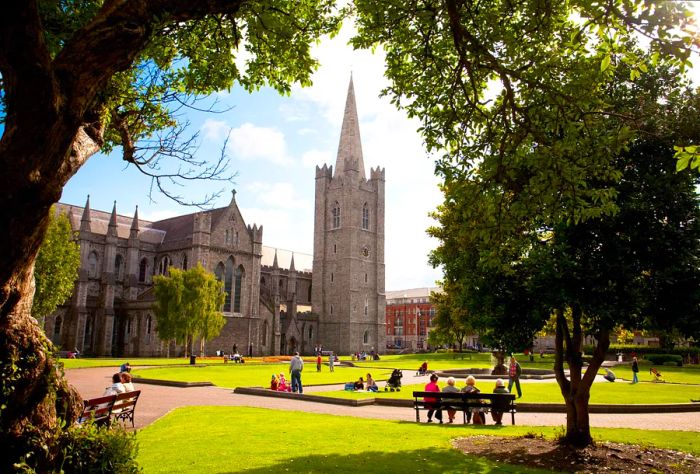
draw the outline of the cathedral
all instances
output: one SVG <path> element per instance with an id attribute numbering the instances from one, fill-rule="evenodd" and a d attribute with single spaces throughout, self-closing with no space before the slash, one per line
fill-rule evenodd
<path id="1" fill-rule="evenodd" d="M 263 226 L 246 224 L 237 204 L 235 190 L 228 206 L 153 222 L 139 219 L 137 208 L 132 217 L 118 214 L 116 202 L 111 212 L 90 209 L 89 196 L 83 208 L 59 203 L 56 211 L 67 214 L 80 244 L 81 260 L 79 274 L 72 297 L 45 320 L 45 331 L 55 344 L 64 350 L 77 350 L 86 355 L 124 357 L 176 356 L 184 353 L 183 346 L 159 339 L 157 322 L 152 309 L 155 302 L 152 276 L 167 274 L 169 267 L 186 269 L 199 263 L 223 282 L 226 295 L 222 310 L 226 323 L 220 335 L 206 343 L 207 354 L 235 349 L 242 354 L 255 356 L 299 353 L 310 354 L 318 346 L 343 354 L 360 351 L 382 351 L 386 348 L 384 237 L 384 197 L 385 173 L 383 168 L 370 169 L 369 180 L 365 173 L 355 95 L 351 77 L 348 91 L 335 167 L 326 165 L 316 168 L 313 256 L 274 248 L 263 245 Z"/>

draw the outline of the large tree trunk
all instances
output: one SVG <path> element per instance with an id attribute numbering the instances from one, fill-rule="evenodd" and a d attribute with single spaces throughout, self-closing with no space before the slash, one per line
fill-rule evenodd
<path id="1" fill-rule="evenodd" d="M 592 437 L 590 432 L 589 409 L 590 390 L 610 343 L 608 330 L 600 330 L 596 336 L 597 345 L 589 365 L 583 373 L 583 334 L 581 324 L 581 308 L 575 305 L 571 308 L 573 322 L 570 332 L 563 308 L 555 310 L 556 324 L 556 332 L 555 343 L 556 349 L 554 369 L 556 378 L 566 405 L 567 421 L 566 433 L 562 441 L 574 447 L 584 447 L 592 443 Z M 566 360 L 570 373 L 568 379 L 564 371 L 564 364 Z"/>

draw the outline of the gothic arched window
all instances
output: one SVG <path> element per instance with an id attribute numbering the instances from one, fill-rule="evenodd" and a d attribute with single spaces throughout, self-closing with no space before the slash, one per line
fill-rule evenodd
<path id="1" fill-rule="evenodd" d="M 144 282 L 146 281 L 147 267 L 147 259 L 143 258 L 140 263 L 139 266 L 139 282 L 143 283 Z"/>
<path id="2" fill-rule="evenodd" d="M 231 312 L 231 303 L 233 276 L 233 264 L 234 266 L 233 258 L 230 256 L 225 265 L 225 271 L 224 288 L 226 295 L 224 302 L 224 306 L 223 311 L 227 312 Z"/>
<path id="3" fill-rule="evenodd" d="M 308 337 L 309 341 L 313 340 L 313 326 L 309 326 L 308 335 Z"/>
<path id="4" fill-rule="evenodd" d="M 241 312 L 241 305 L 242 283 L 244 275 L 244 270 L 242 264 L 235 269 L 234 287 L 235 287 L 234 291 L 233 312 Z"/>
<path id="5" fill-rule="evenodd" d="M 187 270 L 188 266 L 188 262 L 187 255 L 188 254 L 184 253 L 182 255 L 182 266 L 183 270 Z"/>
<path id="6" fill-rule="evenodd" d="M 369 342 L 369 331 L 367 330 L 365 330 L 363 337 L 363 344 L 368 344 Z"/>
<path id="7" fill-rule="evenodd" d="M 123 280 L 123 259 L 121 255 L 117 254 L 115 258 L 115 276 L 117 281 L 119 281 Z"/>
<path id="8" fill-rule="evenodd" d="M 332 212 L 332 228 L 338 228 L 340 227 L 341 217 L 341 211 L 340 204 L 336 201 L 333 207 Z"/>
<path id="9" fill-rule="evenodd" d="M 267 345 L 268 333 L 268 322 L 264 321 L 262 329 L 261 343 L 262 347 Z"/>
<path id="10" fill-rule="evenodd" d="M 159 268 L 158 266 L 158 271 L 160 275 L 166 275 L 168 271 L 169 266 L 170 268 L 171 262 L 169 256 L 165 255 L 160 261 Z"/>
<path id="11" fill-rule="evenodd" d="M 97 274 L 98 262 L 97 254 L 95 252 L 91 252 L 88 257 L 88 276 L 91 278 L 97 278 Z"/>
<path id="12" fill-rule="evenodd" d="M 366 202 L 363 206 L 362 213 L 362 229 L 367 230 L 369 230 L 369 225 L 370 217 L 369 208 Z"/>

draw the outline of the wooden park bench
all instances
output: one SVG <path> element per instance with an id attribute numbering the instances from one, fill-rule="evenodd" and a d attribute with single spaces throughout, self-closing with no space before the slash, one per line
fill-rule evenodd
<path id="1" fill-rule="evenodd" d="M 137 401 L 140 395 L 140 390 L 135 391 L 122 393 L 123 394 L 105 396 L 84 400 L 84 406 L 83 411 L 78 419 L 78 423 L 83 423 L 91 419 L 99 426 L 107 426 L 116 421 L 131 421 L 133 428 L 134 424 L 134 413 Z"/>
<path id="2" fill-rule="evenodd" d="M 425 402 L 424 398 L 430 398 L 438 400 L 439 408 L 445 410 L 448 408 L 463 412 L 464 420 L 465 424 L 467 420 L 467 413 L 474 408 L 479 408 L 485 411 L 510 412 L 513 426 L 515 423 L 515 415 L 516 411 L 515 398 L 515 394 L 473 393 L 430 392 L 418 391 L 413 391 L 414 403 L 414 408 L 416 412 L 416 422 L 420 422 L 420 410 L 424 410 L 435 409 L 436 403 L 429 402 Z"/>

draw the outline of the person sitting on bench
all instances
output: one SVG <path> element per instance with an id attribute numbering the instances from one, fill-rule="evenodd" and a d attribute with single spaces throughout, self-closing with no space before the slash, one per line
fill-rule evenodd
<path id="1" fill-rule="evenodd" d="M 507 394 L 509 393 L 505 385 L 504 381 L 500 378 L 496 379 L 496 384 L 493 393 Z M 503 412 L 499 411 L 492 410 L 491 413 L 494 421 L 496 425 L 501 425 L 502 423 Z"/>

